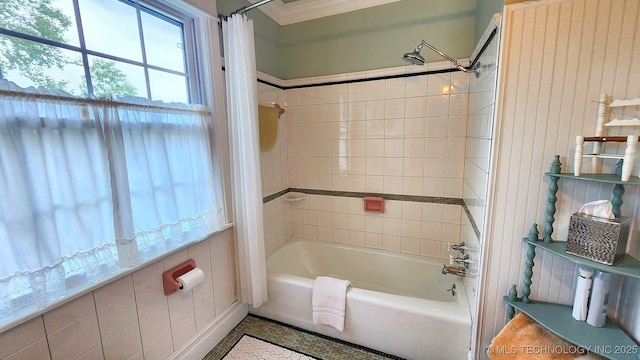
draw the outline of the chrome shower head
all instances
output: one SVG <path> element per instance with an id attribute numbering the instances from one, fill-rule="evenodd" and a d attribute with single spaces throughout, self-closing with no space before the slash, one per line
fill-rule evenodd
<path id="1" fill-rule="evenodd" d="M 466 72 L 474 72 L 477 78 L 480 73 L 475 69 L 467 69 L 455 59 L 447 55 L 441 51 L 429 44 L 422 40 L 420 44 L 415 48 L 413 52 L 403 54 L 403 60 L 412 64 L 417 65 L 425 65 L 425 59 L 419 54 L 423 46 L 426 46 L 441 56 L 447 59 L 457 68 L 461 71 Z"/>
<path id="2" fill-rule="evenodd" d="M 403 54 L 403 60 L 410 63 L 410 64 L 417 65 L 424 65 L 425 61 L 425 60 L 420 54 L 420 50 L 421 49 L 417 48 L 412 52 Z"/>

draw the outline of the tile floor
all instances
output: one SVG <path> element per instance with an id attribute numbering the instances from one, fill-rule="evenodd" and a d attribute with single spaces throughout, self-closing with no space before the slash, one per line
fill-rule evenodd
<path id="1" fill-rule="evenodd" d="M 246 334 L 270 343 L 279 345 L 287 349 L 299 352 L 302 354 L 322 360 L 381 360 L 388 359 L 401 360 L 400 358 L 356 345 L 309 332 L 295 327 L 253 315 L 249 315 L 244 319 L 202 360 L 221 360 L 234 346 Z"/>
<path id="2" fill-rule="evenodd" d="M 227 354 L 222 360 L 251 360 L 261 358 L 261 359 L 304 360 L 317 360 L 314 358 L 300 353 L 245 334 Z"/>

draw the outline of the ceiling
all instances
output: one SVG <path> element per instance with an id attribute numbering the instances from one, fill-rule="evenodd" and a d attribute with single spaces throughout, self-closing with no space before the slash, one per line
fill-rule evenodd
<path id="1" fill-rule="evenodd" d="M 395 2 L 400 0 L 274 0 L 257 8 L 281 25 L 287 25 L 319 18 L 343 13 Z M 260 0 L 249 0 L 250 3 L 255 3 Z"/>

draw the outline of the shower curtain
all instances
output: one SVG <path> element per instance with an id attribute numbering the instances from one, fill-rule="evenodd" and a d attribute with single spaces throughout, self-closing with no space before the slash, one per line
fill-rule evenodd
<path id="1" fill-rule="evenodd" d="M 223 22 L 223 35 L 228 118 L 229 124 L 233 193 L 235 233 L 237 241 L 239 279 L 241 301 L 257 308 L 267 300 L 266 274 L 263 223 L 258 121 L 257 89 L 253 22 L 244 15 L 235 14 Z"/>

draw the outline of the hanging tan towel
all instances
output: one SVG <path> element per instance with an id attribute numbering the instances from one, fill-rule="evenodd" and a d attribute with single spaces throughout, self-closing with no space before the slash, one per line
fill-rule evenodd
<path id="1" fill-rule="evenodd" d="M 271 107 L 259 105 L 259 122 L 260 144 L 260 151 L 265 152 L 271 150 L 276 142 L 278 130 L 278 120 L 279 118 L 278 109 Z"/>
<path id="2" fill-rule="evenodd" d="M 500 332 L 492 341 L 486 352 L 490 360 L 511 360 L 515 359 L 522 360 L 528 359 L 535 360 L 605 360 L 596 354 L 588 353 L 583 349 L 577 347 L 554 334 L 532 319 L 523 313 L 518 313 L 514 318 L 510 320 Z"/>

